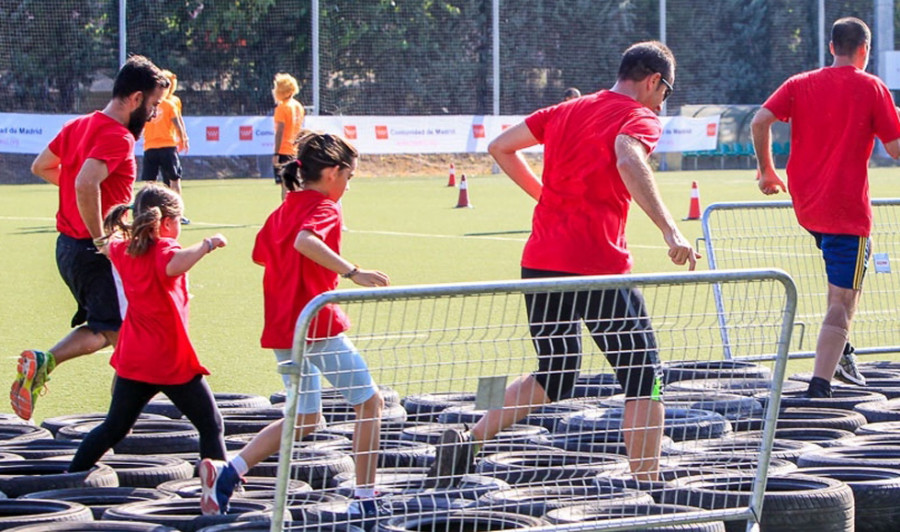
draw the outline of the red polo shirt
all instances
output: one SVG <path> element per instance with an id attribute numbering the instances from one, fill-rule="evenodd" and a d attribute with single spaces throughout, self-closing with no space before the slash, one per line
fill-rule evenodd
<path id="1" fill-rule="evenodd" d="M 632 258 L 625 241 L 625 229 L 631 197 L 617 169 L 614 141 L 619 134 L 636 138 L 651 152 L 662 134 L 661 122 L 653 112 L 630 97 L 609 91 L 600 92 L 536 111 L 524 121 L 536 139 L 544 145 L 544 163 L 542 195 L 534 211 L 532 232 L 524 250 L 521 265 L 528 268 L 587 275 L 628 273 L 631 269 Z"/>
<path id="2" fill-rule="evenodd" d="M 872 222 L 867 170 L 876 135 L 885 143 L 900 138 L 900 121 L 890 92 L 880 79 L 852 66 L 824 68 L 799 74 L 788 79 L 763 105 L 779 119 L 791 122 L 791 148 L 787 167 L 788 185 L 798 221 L 805 229 L 824 233 L 869 236 Z"/>
<path id="3" fill-rule="evenodd" d="M 288 193 L 285 200 L 268 218 L 257 236 L 253 252 L 253 261 L 265 267 L 263 282 L 265 321 L 261 342 L 263 348 L 288 349 L 292 347 L 296 321 L 305 305 L 318 294 L 337 288 L 339 274 L 321 266 L 298 252 L 294 247 L 295 238 L 303 229 L 312 232 L 336 253 L 340 254 L 341 228 L 341 213 L 336 203 L 317 191 L 305 190 Z M 327 305 L 318 314 L 309 327 L 308 339 L 317 339 L 333 337 L 349 329 L 349 319 L 337 305 Z"/>
<path id="4" fill-rule="evenodd" d="M 100 185 L 101 214 L 105 216 L 109 209 L 117 204 L 131 203 L 132 189 L 136 176 L 136 163 L 134 153 L 135 139 L 125 126 L 99 111 L 75 119 L 67 123 L 48 146 L 51 152 L 60 158 L 59 207 L 57 214 L 57 228 L 59 232 L 74 238 L 83 239 L 91 238 L 78 210 L 75 192 L 75 180 L 86 159 L 98 159 L 106 164 L 109 175 Z"/>
<path id="5" fill-rule="evenodd" d="M 166 267 L 173 256 L 181 247 L 175 239 L 162 238 L 152 244 L 147 252 L 137 258 L 126 254 L 128 243 L 124 241 L 111 241 L 109 247 L 109 257 L 121 277 L 124 290 L 129 304 L 110 363 L 120 376 L 142 382 L 167 385 L 184 384 L 199 374 L 210 374 L 200 363 L 187 333 L 188 315 L 188 294 L 186 274 L 171 277 L 166 274 Z"/>

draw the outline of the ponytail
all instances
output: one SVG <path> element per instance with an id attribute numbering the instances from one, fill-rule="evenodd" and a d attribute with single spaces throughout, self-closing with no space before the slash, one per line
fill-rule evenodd
<path id="1" fill-rule="evenodd" d="M 148 184 L 137 194 L 133 205 L 121 204 L 111 208 L 104 221 L 105 238 L 109 239 L 114 235 L 119 235 L 129 243 L 126 251 L 130 256 L 137 257 L 147 252 L 152 242 L 157 238 L 159 226 L 164 217 L 180 217 L 182 209 L 180 197 L 168 188 L 155 184 Z M 133 211 L 131 224 L 127 223 L 126 216 L 129 209 Z"/>

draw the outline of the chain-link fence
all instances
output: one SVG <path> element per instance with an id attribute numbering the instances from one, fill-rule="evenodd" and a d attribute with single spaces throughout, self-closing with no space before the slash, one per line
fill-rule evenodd
<path id="1" fill-rule="evenodd" d="M 314 80 L 318 80 L 320 113 L 354 115 L 493 114 L 494 90 L 499 80 L 499 113 L 523 114 L 560 100 L 564 89 L 573 85 L 586 93 L 612 85 L 621 52 L 634 41 L 662 38 L 661 6 L 665 6 L 665 39 L 678 58 L 677 88 L 668 106 L 671 115 L 687 104 L 759 103 L 788 75 L 819 66 L 819 0 L 725 0 L 701 3 L 696 0 L 498 0 L 499 77 L 494 73 L 494 22 L 493 0 L 229 0 L 131 0 L 0 0 L 0 112 L 41 112 L 82 113 L 104 105 L 119 61 L 120 6 L 125 5 L 126 52 L 146 55 L 179 76 L 179 94 L 189 115 L 268 114 L 272 109 L 271 80 L 276 71 L 289 71 L 301 81 L 300 100 L 311 106 Z M 825 0 L 823 4 L 826 30 L 840 16 L 856 15 L 874 27 L 875 0 Z M 318 76 L 313 76 L 313 10 L 318 5 Z"/>

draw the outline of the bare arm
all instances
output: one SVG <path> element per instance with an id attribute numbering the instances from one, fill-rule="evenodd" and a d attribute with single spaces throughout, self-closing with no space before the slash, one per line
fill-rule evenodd
<path id="1" fill-rule="evenodd" d="M 180 113 L 176 111 L 173 118 L 173 123 L 178 133 L 180 140 L 179 139 L 178 152 L 187 153 L 189 149 L 189 140 L 187 136 L 186 129 L 183 119 Z"/>
<path id="2" fill-rule="evenodd" d="M 894 140 L 883 144 L 888 154 L 894 159 L 900 158 L 900 139 L 895 139 Z M 894 107 L 898 114 L 900 114 L 900 107 Z"/>
<path id="3" fill-rule="evenodd" d="M 311 260 L 324 267 L 339 274 L 344 275 L 351 272 L 357 268 L 326 245 L 318 236 L 307 230 L 302 230 L 297 236 L 294 246 L 296 250 Z M 359 269 L 349 278 L 358 285 L 372 287 L 389 285 L 389 277 L 380 271 Z"/>
<path id="4" fill-rule="evenodd" d="M 278 166 L 278 151 L 279 151 L 284 133 L 285 125 L 283 122 L 275 122 L 275 133 L 273 157 L 273 166 Z"/>
<path id="5" fill-rule="evenodd" d="M 109 175 L 106 163 L 97 159 L 87 158 L 75 179 L 75 190 L 78 209 L 84 223 L 94 240 L 103 236 L 103 213 L 101 212 L 100 185 Z"/>
<path id="6" fill-rule="evenodd" d="M 222 235 L 217 233 L 216 235 L 205 239 L 187 248 L 181 249 L 175 252 L 166 267 L 166 275 L 173 277 L 181 275 L 188 271 L 206 255 L 215 249 L 226 246 L 227 242 L 226 238 Z"/>
<path id="7" fill-rule="evenodd" d="M 542 184 L 537 176 L 528 165 L 519 151 L 539 143 L 523 121 L 522 122 L 504 131 L 489 144 L 488 150 L 502 170 L 521 188 L 530 196 L 536 200 L 540 199 L 542 188 Z"/>
<path id="8" fill-rule="evenodd" d="M 662 201 L 655 183 L 651 169 L 647 162 L 647 150 L 641 142 L 627 135 L 618 135 L 615 142 L 615 149 L 617 160 L 617 168 L 627 188 L 635 201 L 661 231 L 665 241 L 669 248 L 668 255 L 673 262 L 679 266 L 689 262 L 689 269 L 694 270 L 696 266 L 696 259 L 701 257 L 694 250 L 686 238 L 681 234 L 668 210 Z"/>
<path id="9" fill-rule="evenodd" d="M 780 191 L 786 191 L 786 187 L 775 170 L 771 139 L 771 127 L 777 120 L 776 116 L 767 108 L 762 106 L 751 121 L 751 131 L 758 164 L 758 186 L 765 195 L 776 194 Z"/>
<path id="10" fill-rule="evenodd" d="M 54 185 L 59 186 L 59 181 L 60 165 L 61 159 L 47 147 L 35 158 L 31 166 L 31 172 L 36 176 Z"/>

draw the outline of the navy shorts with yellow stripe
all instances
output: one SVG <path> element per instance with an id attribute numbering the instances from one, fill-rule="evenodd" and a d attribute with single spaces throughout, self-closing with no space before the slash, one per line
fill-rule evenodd
<path id="1" fill-rule="evenodd" d="M 825 262 L 827 278 L 829 283 L 838 287 L 847 289 L 860 290 L 863 282 L 871 249 L 870 238 L 861 236 L 829 234 L 809 231 L 815 239 L 817 247 L 821 250 Z"/>

